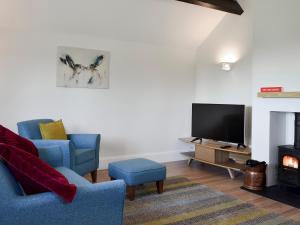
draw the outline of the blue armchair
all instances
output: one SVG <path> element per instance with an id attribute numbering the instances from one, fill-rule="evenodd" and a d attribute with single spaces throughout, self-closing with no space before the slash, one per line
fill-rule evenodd
<path id="1" fill-rule="evenodd" d="M 19 185 L 6 166 L 4 162 L 0 161 L 0 224 L 14 225 L 18 225 L 22 224 L 27 225 L 83 225 L 122 225 L 123 219 L 123 213 L 125 194 L 125 184 L 122 180 L 92 184 L 76 173 L 65 167 L 62 151 L 58 146 L 55 146 L 43 149 L 39 149 L 39 154 L 41 159 L 47 162 L 64 175 L 69 181 L 77 186 L 77 193 L 72 203 L 66 204 L 56 195 L 50 192 L 32 195 L 23 195 Z"/>
<path id="2" fill-rule="evenodd" d="M 38 119 L 34 120 L 25 121 L 17 123 L 19 135 L 31 140 L 35 144 L 37 148 L 42 148 L 52 146 L 59 146 L 63 152 L 64 158 L 64 163 L 66 167 L 70 168 L 82 176 L 88 173 L 91 173 L 93 183 L 97 181 L 97 170 L 99 166 L 99 155 L 100 141 L 101 137 L 100 134 L 68 134 L 68 140 L 43 140 L 40 131 L 39 124 L 42 123 L 54 122 L 50 119 Z"/>

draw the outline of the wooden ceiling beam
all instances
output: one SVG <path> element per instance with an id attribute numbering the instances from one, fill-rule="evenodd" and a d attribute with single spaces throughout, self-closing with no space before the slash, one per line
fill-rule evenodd
<path id="1" fill-rule="evenodd" d="M 176 0 L 179 1 L 196 5 L 210 8 L 223 11 L 230 13 L 239 15 L 243 14 L 244 11 L 240 5 L 236 0 Z"/>

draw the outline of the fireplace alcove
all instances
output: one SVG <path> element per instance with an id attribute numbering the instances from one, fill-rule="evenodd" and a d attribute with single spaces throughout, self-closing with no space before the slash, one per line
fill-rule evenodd
<path id="1" fill-rule="evenodd" d="M 262 191 L 249 191 L 263 196 L 292 206 L 300 209 L 300 113 L 282 112 L 270 112 L 270 146 L 268 172 L 269 179 L 272 184 Z"/>

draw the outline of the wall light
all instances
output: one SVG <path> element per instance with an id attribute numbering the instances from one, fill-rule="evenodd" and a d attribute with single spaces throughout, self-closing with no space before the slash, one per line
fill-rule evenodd
<path id="1" fill-rule="evenodd" d="M 227 71 L 227 72 L 231 70 L 231 63 L 227 62 L 222 62 L 221 65 L 221 67 L 223 71 Z"/>

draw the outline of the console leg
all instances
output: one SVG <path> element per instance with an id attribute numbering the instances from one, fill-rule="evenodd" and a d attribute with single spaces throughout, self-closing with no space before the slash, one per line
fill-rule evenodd
<path id="1" fill-rule="evenodd" d="M 233 170 L 229 169 L 227 169 L 231 179 L 234 179 L 235 178 L 235 174 Z"/>
<path id="2" fill-rule="evenodd" d="M 192 158 L 188 160 L 188 166 L 190 166 L 193 161 L 193 159 Z"/>

